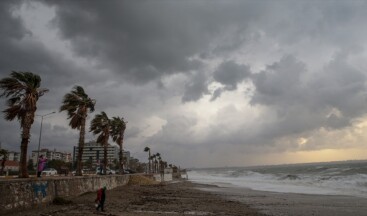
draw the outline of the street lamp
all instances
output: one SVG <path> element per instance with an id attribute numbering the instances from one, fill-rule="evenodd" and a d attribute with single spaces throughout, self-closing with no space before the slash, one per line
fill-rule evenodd
<path id="1" fill-rule="evenodd" d="M 37 159 L 36 157 L 37 163 L 36 170 L 38 173 L 39 158 L 40 147 L 41 141 L 42 130 L 43 120 L 44 117 L 52 114 L 56 113 L 55 111 L 44 115 L 37 115 L 35 116 L 40 116 L 41 118 L 41 124 L 40 129 L 39 142 L 38 146 Z"/>

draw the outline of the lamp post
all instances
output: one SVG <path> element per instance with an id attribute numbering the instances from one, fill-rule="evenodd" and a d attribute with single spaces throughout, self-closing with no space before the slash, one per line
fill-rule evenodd
<path id="1" fill-rule="evenodd" d="M 37 160 L 36 170 L 38 173 L 39 157 L 40 148 L 41 140 L 42 132 L 43 118 L 46 116 L 56 113 L 55 111 L 44 115 L 36 115 L 41 117 L 41 120 L 40 133 L 39 138 L 38 149 L 37 156 L 36 160 Z"/>

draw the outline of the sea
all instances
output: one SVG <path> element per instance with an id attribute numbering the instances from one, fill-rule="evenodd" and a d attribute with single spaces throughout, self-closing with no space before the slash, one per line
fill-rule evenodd
<path id="1" fill-rule="evenodd" d="M 193 182 L 220 186 L 221 187 L 239 187 L 262 191 L 289 193 L 328 195 L 342 195 L 359 197 L 363 198 L 367 198 L 367 161 L 343 161 L 339 162 L 312 163 L 302 164 L 293 164 L 265 166 L 238 167 L 204 168 L 188 170 L 188 179 Z"/>

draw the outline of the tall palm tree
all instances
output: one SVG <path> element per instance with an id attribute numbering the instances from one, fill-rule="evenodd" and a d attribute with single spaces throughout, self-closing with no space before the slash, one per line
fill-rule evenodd
<path id="1" fill-rule="evenodd" d="M 78 129 L 79 131 L 78 153 L 77 158 L 77 163 L 76 176 L 82 176 L 82 158 L 84 146 L 85 134 L 85 129 L 86 119 L 88 115 L 88 111 L 93 113 L 96 101 L 92 99 L 85 93 L 84 89 L 80 86 L 75 86 L 70 93 L 65 94 L 62 102 L 62 106 L 60 108 L 60 112 L 66 111 L 68 115 L 68 119 L 70 119 L 69 126 L 73 129 Z"/>
<path id="2" fill-rule="evenodd" d="M 162 168 L 162 161 L 163 163 L 161 156 L 159 156 L 158 159 L 158 168 L 160 173 L 163 169 L 164 172 L 164 168 Z"/>
<path id="3" fill-rule="evenodd" d="M 151 173 L 151 161 L 150 163 L 151 159 L 151 152 L 149 147 L 145 147 L 144 150 L 146 152 L 148 152 L 148 163 L 149 165 L 148 170 L 149 168 L 148 173 Z"/>
<path id="4" fill-rule="evenodd" d="M 21 137 L 21 144 L 20 167 L 19 178 L 29 178 L 27 167 L 27 150 L 30 137 L 30 133 L 31 127 L 34 121 L 35 113 L 37 109 L 37 101 L 44 93 L 48 92 L 48 89 L 40 88 L 41 80 L 40 76 L 31 72 L 20 72 L 12 71 L 9 77 L 4 78 L 0 80 L 0 88 L 3 92 L 0 97 L 4 97 L 8 98 L 7 103 L 8 108 L 3 111 L 5 114 L 5 120 L 11 121 L 17 118 L 20 122 L 20 127 L 22 128 Z"/>
<path id="5" fill-rule="evenodd" d="M 126 127 L 126 121 L 124 121 L 124 118 L 117 117 L 113 117 L 111 123 L 111 134 L 113 141 L 117 143 L 118 144 L 120 148 L 119 155 L 119 173 L 122 174 L 123 174 L 123 145 L 124 135 Z"/>
<path id="6" fill-rule="evenodd" d="M 151 155 L 149 159 L 151 162 L 151 173 L 155 173 L 154 160 L 155 155 L 153 155 L 155 154 Z"/>
<path id="7" fill-rule="evenodd" d="M 154 154 L 151 156 L 151 160 L 153 165 L 153 173 L 156 173 L 156 156 L 157 158 L 156 154 Z"/>
<path id="8" fill-rule="evenodd" d="M 160 165 L 159 167 L 160 163 L 159 163 L 161 159 L 161 157 L 160 153 L 156 153 L 156 158 L 158 159 L 157 168 L 157 172 L 161 171 L 160 170 Z"/>
<path id="9" fill-rule="evenodd" d="M 108 161 L 107 156 L 107 152 L 108 142 L 110 134 L 110 129 L 111 121 L 108 117 L 106 113 L 102 111 L 100 114 L 96 114 L 94 118 L 91 122 L 90 129 L 90 130 L 94 135 L 98 135 L 97 139 L 97 143 L 101 143 L 104 148 L 104 158 L 103 169 L 103 173 L 106 174 L 106 168 Z"/>

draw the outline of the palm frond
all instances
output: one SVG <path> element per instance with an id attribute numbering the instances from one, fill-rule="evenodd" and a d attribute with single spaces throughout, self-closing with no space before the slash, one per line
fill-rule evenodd
<path id="1" fill-rule="evenodd" d="M 124 118 L 117 117 L 113 117 L 111 123 L 111 134 L 113 141 L 119 144 L 119 146 L 124 137 L 124 133 L 126 129 L 126 124 L 128 123 L 124 121 Z"/>
<path id="2" fill-rule="evenodd" d="M 92 119 L 90 127 L 90 131 L 95 135 L 102 133 L 109 136 L 110 126 L 110 120 L 105 112 L 101 112 L 101 114 L 96 114 L 94 118 Z"/>
<path id="3" fill-rule="evenodd" d="M 4 110 L 6 120 L 13 120 L 16 116 L 21 122 L 24 122 L 25 115 L 29 112 L 34 114 L 37 108 L 36 104 L 38 100 L 44 93 L 48 92 L 48 89 L 44 88 L 39 88 L 40 86 L 41 80 L 40 76 L 31 72 L 22 72 L 12 71 L 9 77 L 4 78 L 0 80 L 0 87 L 3 91 L 0 96 L 9 98 L 7 102 L 8 109 Z M 31 119 L 30 122 L 34 122 Z"/>
<path id="4" fill-rule="evenodd" d="M 67 112 L 68 118 L 69 119 L 70 119 L 69 125 L 74 129 L 80 129 L 81 123 L 82 125 L 87 116 L 88 111 L 93 112 L 94 110 L 95 100 L 88 97 L 84 90 L 81 86 L 74 86 L 70 93 L 65 94 L 63 98 L 62 105 L 60 108 L 59 112 L 65 111 Z"/>

